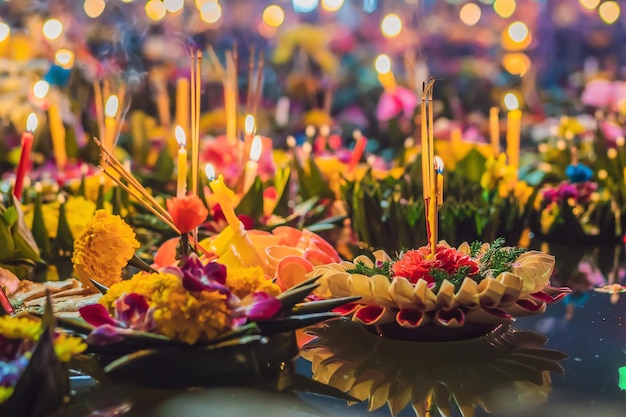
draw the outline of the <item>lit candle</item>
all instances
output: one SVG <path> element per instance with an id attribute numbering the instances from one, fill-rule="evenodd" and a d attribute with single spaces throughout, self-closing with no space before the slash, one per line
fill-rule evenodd
<path id="1" fill-rule="evenodd" d="M 175 113 L 176 124 L 183 128 L 185 135 L 189 135 L 190 113 L 190 103 L 189 99 L 190 95 L 190 82 L 185 78 L 178 78 L 176 86 L 176 115 Z"/>
<path id="2" fill-rule="evenodd" d="M 500 130 L 499 123 L 499 108 L 495 107 L 491 107 L 489 117 L 490 135 L 490 139 L 495 159 L 499 156 L 500 152 Z"/>
<path id="3" fill-rule="evenodd" d="M 244 121 L 244 126 L 245 140 L 246 140 L 252 137 L 256 130 L 256 124 L 254 116 L 250 114 L 247 114 Z"/>
<path id="4" fill-rule="evenodd" d="M 234 231 L 240 230 L 241 224 L 235 213 L 232 202 L 235 196 L 234 192 L 227 187 L 224 183 L 223 175 L 221 175 L 217 178 L 215 178 L 215 170 L 211 164 L 207 164 L 205 168 L 205 172 L 210 182 L 209 185 L 217 202 L 220 206 L 228 224 Z"/>
<path id="5" fill-rule="evenodd" d="M 395 78 L 391 69 L 391 61 L 388 55 L 384 54 L 380 54 L 376 59 L 375 64 L 375 68 L 378 74 L 379 81 L 387 93 L 393 90 L 397 87 Z"/>
<path id="6" fill-rule="evenodd" d="M 363 134 L 358 130 L 354 130 L 353 137 L 356 141 L 356 143 L 350 158 L 348 165 L 348 170 L 349 172 L 353 171 L 356 166 L 360 160 L 366 148 L 367 140 Z"/>
<path id="7" fill-rule="evenodd" d="M 187 185 L 187 160 L 186 139 L 185 130 L 180 126 L 175 127 L 175 134 L 176 140 L 180 147 L 178 153 L 177 190 L 176 194 L 178 198 L 182 198 L 186 195 Z"/>
<path id="8" fill-rule="evenodd" d="M 431 209 L 430 213 L 432 226 L 432 238 L 430 241 L 431 249 L 431 253 L 435 253 L 436 247 L 438 240 L 438 209 L 443 205 L 443 177 L 444 163 L 440 157 L 436 156 L 433 160 L 433 164 L 434 174 L 436 178 L 435 181 L 435 186 L 434 197 L 430 199 L 431 201 Z"/>
<path id="9" fill-rule="evenodd" d="M 20 158 L 16 173 L 16 177 L 14 189 L 14 194 L 18 201 L 21 197 L 23 189 L 23 185 L 25 176 L 30 167 L 30 155 L 34 138 L 33 132 L 36 130 L 38 123 L 38 119 L 34 113 L 30 113 L 27 120 L 26 130 L 22 135 L 22 145 Z"/>
<path id="10" fill-rule="evenodd" d="M 245 194 L 249 190 L 253 183 L 257 173 L 258 167 L 258 161 L 260 158 L 262 151 L 262 139 L 258 135 L 253 138 L 250 150 L 248 162 L 246 164 L 244 178 L 244 186 L 243 190 Z"/>
<path id="11" fill-rule="evenodd" d="M 107 150 L 112 151 L 115 144 L 116 126 L 116 117 L 119 105 L 118 97 L 115 95 L 111 95 L 107 100 L 105 106 L 105 133 L 104 144 Z"/>
<path id="12" fill-rule="evenodd" d="M 507 117 L 507 135 L 506 139 L 507 143 L 506 151 L 507 155 L 508 163 L 514 170 L 517 179 L 517 173 L 519 166 L 520 140 L 520 133 L 522 112 L 518 109 L 509 110 Z"/>
<path id="13" fill-rule="evenodd" d="M 56 165 L 59 170 L 63 170 L 67 162 L 66 141 L 66 131 L 62 119 L 56 96 L 54 94 L 50 99 L 50 106 L 48 110 L 48 122 Z"/>

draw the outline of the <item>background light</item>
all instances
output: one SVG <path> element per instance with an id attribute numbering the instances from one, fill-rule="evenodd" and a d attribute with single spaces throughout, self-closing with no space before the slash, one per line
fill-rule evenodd
<path id="1" fill-rule="evenodd" d="M 171 13 L 176 13 L 183 9 L 184 4 L 184 0 L 164 0 L 164 5 L 167 11 Z"/>
<path id="2" fill-rule="evenodd" d="M 61 22 L 57 19 L 52 18 L 47 20 L 44 24 L 42 28 L 43 34 L 46 39 L 50 40 L 54 40 L 58 39 L 61 35 L 63 31 L 63 26 Z"/>
<path id="3" fill-rule="evenodd" d="M 600 0 L 579 0 L 580 4 L 585 8 L 591 10 L 597 8 L 600 2 Z"/>
<path id="4" fill-rule="evenodd" d="M 163 2 L 159 0 L 149 0 L 145 6 L 145 10 L 148 17 L 154 21 L 158 21 L 164 18 L 167 12 L 166 8 Z"/>
<path id="5" fill-rule="evenodd" d="M 460 18 L 463 23 L 469 26 L 473 26 L 480 20 L 482 12 L 480 6 L 474 3 L 467 3 L 461 8 L 460 13 Z"/>
<path id="6" fill-rule="evenodd" d="M 383 74 L 387 73 L 391 71 L 391 61 L 388 55 L 384 54 L 380 54 L 376 59 L 375 62 L 375 68 L 377 72 Z"/>
<path id="7" fill-rule="evenodd" d="M 511 16 L 515 12 L 516 4 L 515 0 L 495 0 L 493 6 L 494 10 L 500 17 L 507 18 Z"/>
<path id="8" fill-rule="evenodd" d="M 43 80 L 39 80 L 34 84 L 33 89 L 33 95 L 38 99 L 42 99 L 46 96 L 48 92 L 50 87 L 49 83 Z"/>
<path id="9" fill-rule="evenodd" d="M 221 5 L 216 2 L 211 1 L 204 4 L 201 9 L 201 16 L 202 20 L 206 22 L 211 24 L 215 23 L 221 19 L 222 13 L 222 9 Z"/>
<path id="10" fill-rule="evenodd" d="M 523 22 L 517 21 L 510 24 L 507 30 L 508 34 L 513 41 L 518 43 L 522 43 L 528 37 L 529 31 L 527 26 Z"/>
<path id="11" fill-rule="evenodd" d="M 344 0 L 322 0 L 321 5 L 324 10 L 330 12 L 334 12 L 338 10 L 343 6 L 344 2 Z"/>
<path id="12" fill-rule="evenodd" d="M 393 14 L 388 14 L 382 19 L 381 24 L 381 30 L 383 35 L 388 38 L 392 38 L 397 36 L 401 32 L 402 28 L 402 22 L 399 16 L 392 13 Z"/>
<path id="13" fill-rule="evenodd" d="M 265 24 L 272 27 L 278 27 L 284 22 L 285 16 L 284 10 L 278 5 L 273 4 L 265 8 L 262 17 Z"/>
<path id="14" fill-rule="evenodd" d="M 507 93 L 504 97 L 504 103 L 506 107 L 509 111 L 519 109 L 519 101 L 517 97 L 514 93 Z"/>
<path id="15" fill-rule="evenodd" d="M 601 18 L 606 24 L 612 24 L 616 22 L 620 15 L 621 9 L 618 3 L 614 1 L 606 1 L 599 6 L 598 11 Z"/>
<path id="16" fill-rule="evenodd" d="M 55 54 L 55 63 L 60 66 L 66 69 L 72 68 L 74 61 L 74 53 L 67 49 L 59 49 Z"/>
<path id="17" fill-rule="evenodd" d="M 1 22 L 0 23 L 0 42 L 5 41 L 3 40 L 7 39 L 10 34 L 10 28 L 7 23 Z"/>
<path id="18" fill-rule="evenodd" d="M 104 0 L 85 0 L 83 6 L 84 11 L 87 16 L 91 18 L 96 18 L 102 14 L 106 6 Z"/>
<path id="19" fill-rule="evenodd" d="M 302 13 L 307 13 L 312 11 L 316 9 L 317 8 L 319 4 L 319 0 L 292 0 L 292 5 L 295 12 Z"/>

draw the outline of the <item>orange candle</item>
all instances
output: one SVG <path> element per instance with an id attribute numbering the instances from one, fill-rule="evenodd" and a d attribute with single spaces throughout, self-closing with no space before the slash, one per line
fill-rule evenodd
<path id="1" fill-rule="evenodd" d="M 348 170 L 349 172 L 353 171 L 356 166 L 360 160 L 366 148 L 367 144 L 367 140 L 363 134 L 357 129 L 353 134 L 353 136 L 356 141 L 356 143 L 350 158 L 348 165 Z"/>

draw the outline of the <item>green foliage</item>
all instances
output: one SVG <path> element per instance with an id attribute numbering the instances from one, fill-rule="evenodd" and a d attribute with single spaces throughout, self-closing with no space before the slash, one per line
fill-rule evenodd
<path id="1" fill-rule="evenodd" d="M 438 293 L 444 280 L 446 280 L 453 284 L 455 288 L 455 292 L 459 290 L 463 282 L 468 275 L 470 268 L 469 266 L 461 266 L 455 273 L 449 274 L 445 271 L 441 269 L 432 268 L 429 273 L 434 278 L 435 284 L 432 290 L 436 293 Z"/>
<path id="2" fill-rule="evenodd" d="M 483 277 L 490 276 L 495 277 L 504 272 L 511 272 L 513 264 L 522 253 L 526 252 L 526 248 L 512 247 L 504 247 L 505 240 L 502 238 L 497 238 L 479 259 L 479 275 Z"/>
<path id="3" fill-rule="evenodd" d="M 389 261 L 385 261 L 379 264 L 377 263 L 370 267 L 364 264 L 363 262 L 358 261 L 354 264 L 354 268 L 346 270 L 347 273 L 354 274 L 361 274 L 366 276 L 371 277 L 375 275 L 383 275 L 389 278 L 393 277 L 393 272 L 392 270 L 393 262 Z"/>

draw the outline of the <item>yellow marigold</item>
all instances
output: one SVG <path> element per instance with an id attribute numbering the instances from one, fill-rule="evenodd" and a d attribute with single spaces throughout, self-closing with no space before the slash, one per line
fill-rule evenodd
<path id="1" fill-rule="evenodd" d="M 250 293 L 260 291 L 268 293 L 270 295 L 275 296 L 280 293 L 280 288 L 264 275 L 263 269 L 257 266 L 252 267 L 231 267 L 227 269 L 226 284 L 233 293 L 234 294 L 241 299 Z"/>
<path id="2" fill-rule="evenodd" d="M 131 227 L 124 222 L 119 216 L 109 214 L 104 210 L 98 210 L 87 226 L 81 237 L 74 242 L 74 253 L 72 259 L 77 274 L 83 283 L 89 283 L 89 277 L 107 286 L 120 281 L 122 269 L 132 257 L 139 244 Z"/>
<path id="3" fill-rule="evenodd" d="M 491 191 L 497 189 L 499 196 L 503 198 L 507 196 L 515 183 L 516 177 L 515 169 L 507 164 L 506 159 L 506 155 L 503 153 L 496 158 L 491 158 L 486 161 L 485 166 L 485 170 L 481 178 L 480 184 L 483 189 Z"/>
<path id="4" fill-rule="evenodd" d="M 0 335 L 10 339 L 19 339 L 38 340 L 41 332 L 41 327 L 40 322 L 29 318 L 21 318 L 6 316 L 2 316 L 0 319 Z"/>
<path id="5" fill-rule="evenodd" d="M 88 200 L 81 196 L 70 196 L 65 203 L 65 209 L 69 227 L 73 236 L 80 236 L 91 219 L 96 209 L 95 202 Z M 42 205 L 42 213 L 49 238 L 55 238 L 57 234 L 60 202 L 55 201 L 50 203 Z M 28 227 L 32 229 L 34 206 L 31 204 L 24 207 L 25 221 Z"/>
<path id="6" fill-rule="evenodd" d="M 14 391 L 14 387 L 12 387 L 0 386 L 0 404 L 1 404 L 5 401 L 12 395 Z"/>
<path id="7" fill-rule="evenodd" d="M 137 274 L 130 280 L 121 282 L 112 286 L 99 302 L 112 311 L 115 301 L 124 294 L 135 293 L 145 296 L 154 312 L 154 316 L 157 333 L 192 344 L 198 341 L 207 342 L 230 330 L 229 309 L 226 303 L 226 296 L 216 292 L 189 292 L 183 287 L 181 279 L 172 274 L 155 273 L 151 274 Z"/>
<path id="8" fill-rule="evenodd" d="M 66 334 L 62 332 L 57 334 L 54 340 L 54 347 L 55 353 L 60 362 L 69 362 L 72 357 L 81 353 L 87 349 L 87 346 L 84 342 L 82 338 L 77 337 Z"/>

